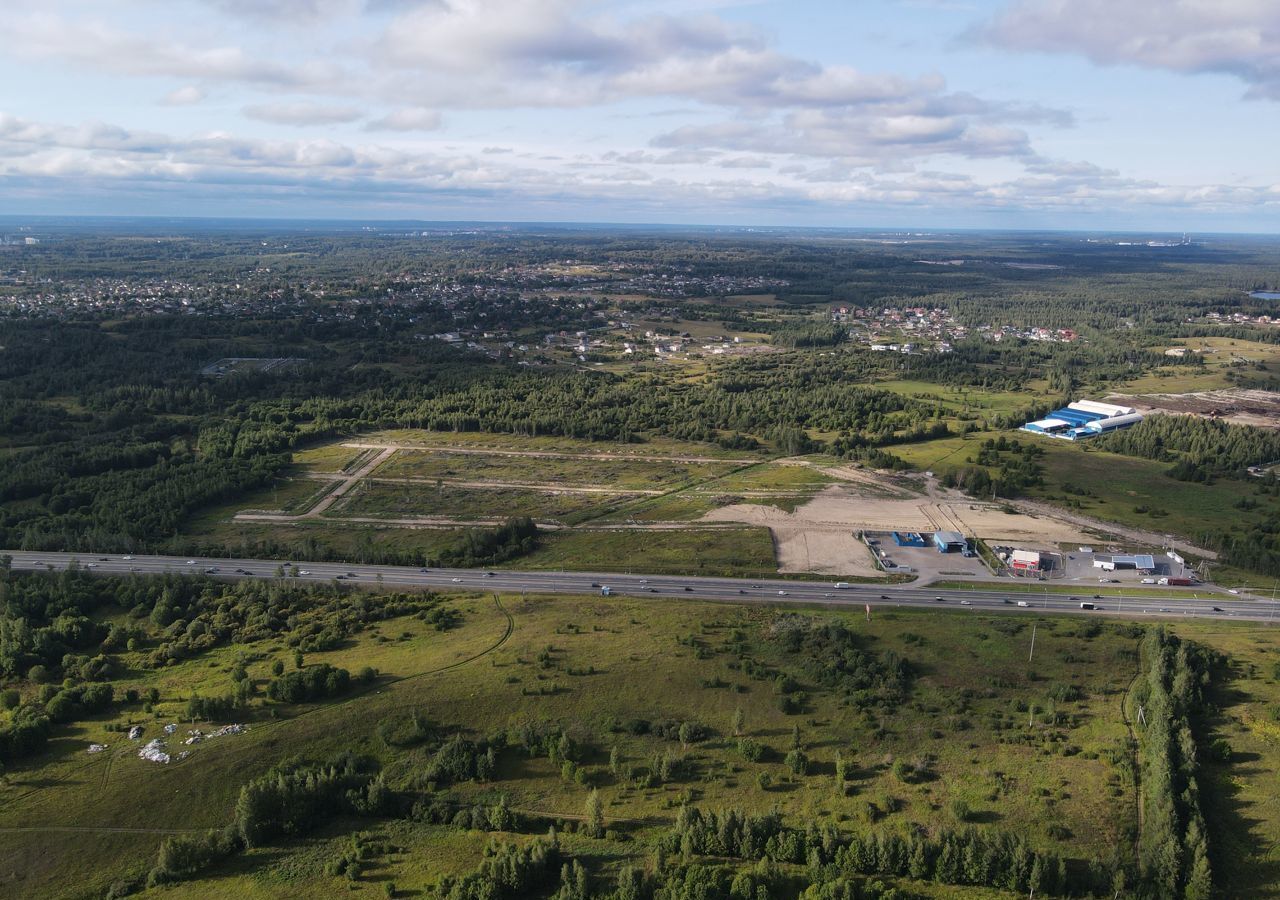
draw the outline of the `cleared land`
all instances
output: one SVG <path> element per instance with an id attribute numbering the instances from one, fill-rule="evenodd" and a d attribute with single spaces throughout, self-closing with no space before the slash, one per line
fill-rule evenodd
<path id="1" fill-rule="evenodd" d="M 234 511 L 225 508 L 201 515 L 196 533 L 216 536 L 227 548 L 287 548 L 289 527 L 300 529 L 294 544 L 305 547 L 397 546 L 421 546 L 423 560 L 446 539 L 424 533 L 499 523 L 513 515 L 528 516 L 548 529 L 540 555 L 570 568 L 611 570 L 628 565 L 634 553 L 621 539 L 592 538 L 590 531 L 633 532 L 629 544 L 637 547 L 651 535 L 663 532 L 664 564 L 696 574 L 710 557 L 721 572 L 761 573 L 758 536 L 768 534 L 775 554 L 774 571 L 866 578 L 881 575 L 858 535 L 862 532 L 954 530 L 996 541 L 1040 545 L 1092 539 L 1089 529 L 1046 510 L 1030 514 L 945 491 L 917 477 L 887 476 L 826 455 L 770 459 L 757 454 L 727 453 L 717 446 L 664 441 L 634 445 L 598 444 L 570 439 L 404 431 L 299 450 L 287 490 L 273 489 L 271 503 L 255 498 Z M 962 464 L 975 445 L 958 437 L 894 449 L 922 468 Z M 750 554 L 739 555 L 728 529 L 741 536 L 756 531 Z M 337 537 L 349 528 L 362 533 L 357 541 Z M 745 560 L 736 570 L 728 561 Z"/>
<path id="2" fill-rule="evenodd" d="M 1115 394 L 1107 396 L 1106 401 L 1131 406 L 1144 413 L 1190 414 L 1232 422 L 1238 424 L 1272 428 L 1280 427 L 1280 393 L 1262 390 L 1238 389 L 1226 389 L 1183 393 Z"/>

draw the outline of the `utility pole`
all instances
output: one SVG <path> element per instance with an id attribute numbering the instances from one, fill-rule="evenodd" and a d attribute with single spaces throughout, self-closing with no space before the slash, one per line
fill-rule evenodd
<path id="1" fill-rule="evenodd" d="M 1029 656 L 1029 662 L 1033 661 L 1036 632 L 1037 625 L 1033 624 L 1033 632 L 1031 640 L 1031 644 Z"/>

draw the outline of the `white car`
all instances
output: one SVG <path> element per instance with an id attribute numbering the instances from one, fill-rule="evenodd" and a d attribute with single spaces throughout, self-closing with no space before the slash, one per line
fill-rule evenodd
<path id="1" fill-rule="evenodd" d="M 1235 589 L 1228 589 L 1228 591 L 1227 592 L 1234 595 L 1238 595 L 1240 593 L 1239 590 Z"/>
<path id="2" fill-rule="evenodd" d="M 191 559 L 186 561 L 186 565 L 191 566 L 196 564 L 195 560 Z"/>
<path id="3" fill-rule="evenodd" d="M 967 606 L 971 605 L 971 601 L 967 600 L 961 600 L 960 603 Z"/>
<path id="4" fill-rule="evenodd" d="M 308 570 L 300 570 L 299 573 L 300 576 L 307 576 L 311 574 L 312 573 Z"/>
<path id="5" fill-rule="evenodd" d="M 463 579 L 456 577 L 451 579 L 453 583 L 461 583 Z"/>
<path id="6" fill-rule="evenodd" d="M 126 561 L 130 561 L 134 559 L 131 555 L 127 555 L 122 557 L 122 560 Z"/>
<path id="7" fill-rule="evenodd" d="M 786 596 L 788 592 L 784 590 L 780 590 L 777 592 L 779 596 Z"/>

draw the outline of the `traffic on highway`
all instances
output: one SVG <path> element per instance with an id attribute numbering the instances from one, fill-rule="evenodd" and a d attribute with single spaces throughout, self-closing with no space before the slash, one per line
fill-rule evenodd
<path id="1" fill-rule="evenodd" d="M 370 587 L 471 589 L 507 593 L 563 593 L 617 596 L 684 597 L 694 599 L 756 603 L 818 604 L 862 606 L 941 606 L 949 603 L 964 609 L 1023 613 L 1035 610 L 1093 615 L 1110 614 L 1154 617 L 1183 616 L 1274 621 L 1277 604 L 1215 595 L 1202 600 L 1144 596 L 1077 596 L 1003 591 L 998 588 L 963 589 L 856 583 L 608 573 L 457 569 L 255 559 L 193 558 L 146 555 L 0 551 L 0 556 L 10 557 L 13 570 L 63 570 L 73 564 L 92 573 L 119 575 L 200 574 L 227 580 L 277 578 L 281 572 L 292 581 L 333 582 Z"/>

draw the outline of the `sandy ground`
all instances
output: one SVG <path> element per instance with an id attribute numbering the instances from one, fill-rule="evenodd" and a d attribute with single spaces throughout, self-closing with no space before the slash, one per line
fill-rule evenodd
<path id="1" fill-rule="evenodd" d="M 773 535 L 782 572 L 811 572 L 836 575 L 874 575 L 878 572 L 865 545 L 857 538 L 858 531 L 914 531 L 955 530 L 997 541 L 1040 544 L 1093 539 L 1079 526 L 1056 518 L 1005 512 L 1002 507 L 966 499 L 918 497 L 899 499 L 868 497 L 850 486 L 832 485 L 792 513 L 770 506 L 739 503 L 708 512 L 699 522 L 732 522 L 769 528 Z"/>

